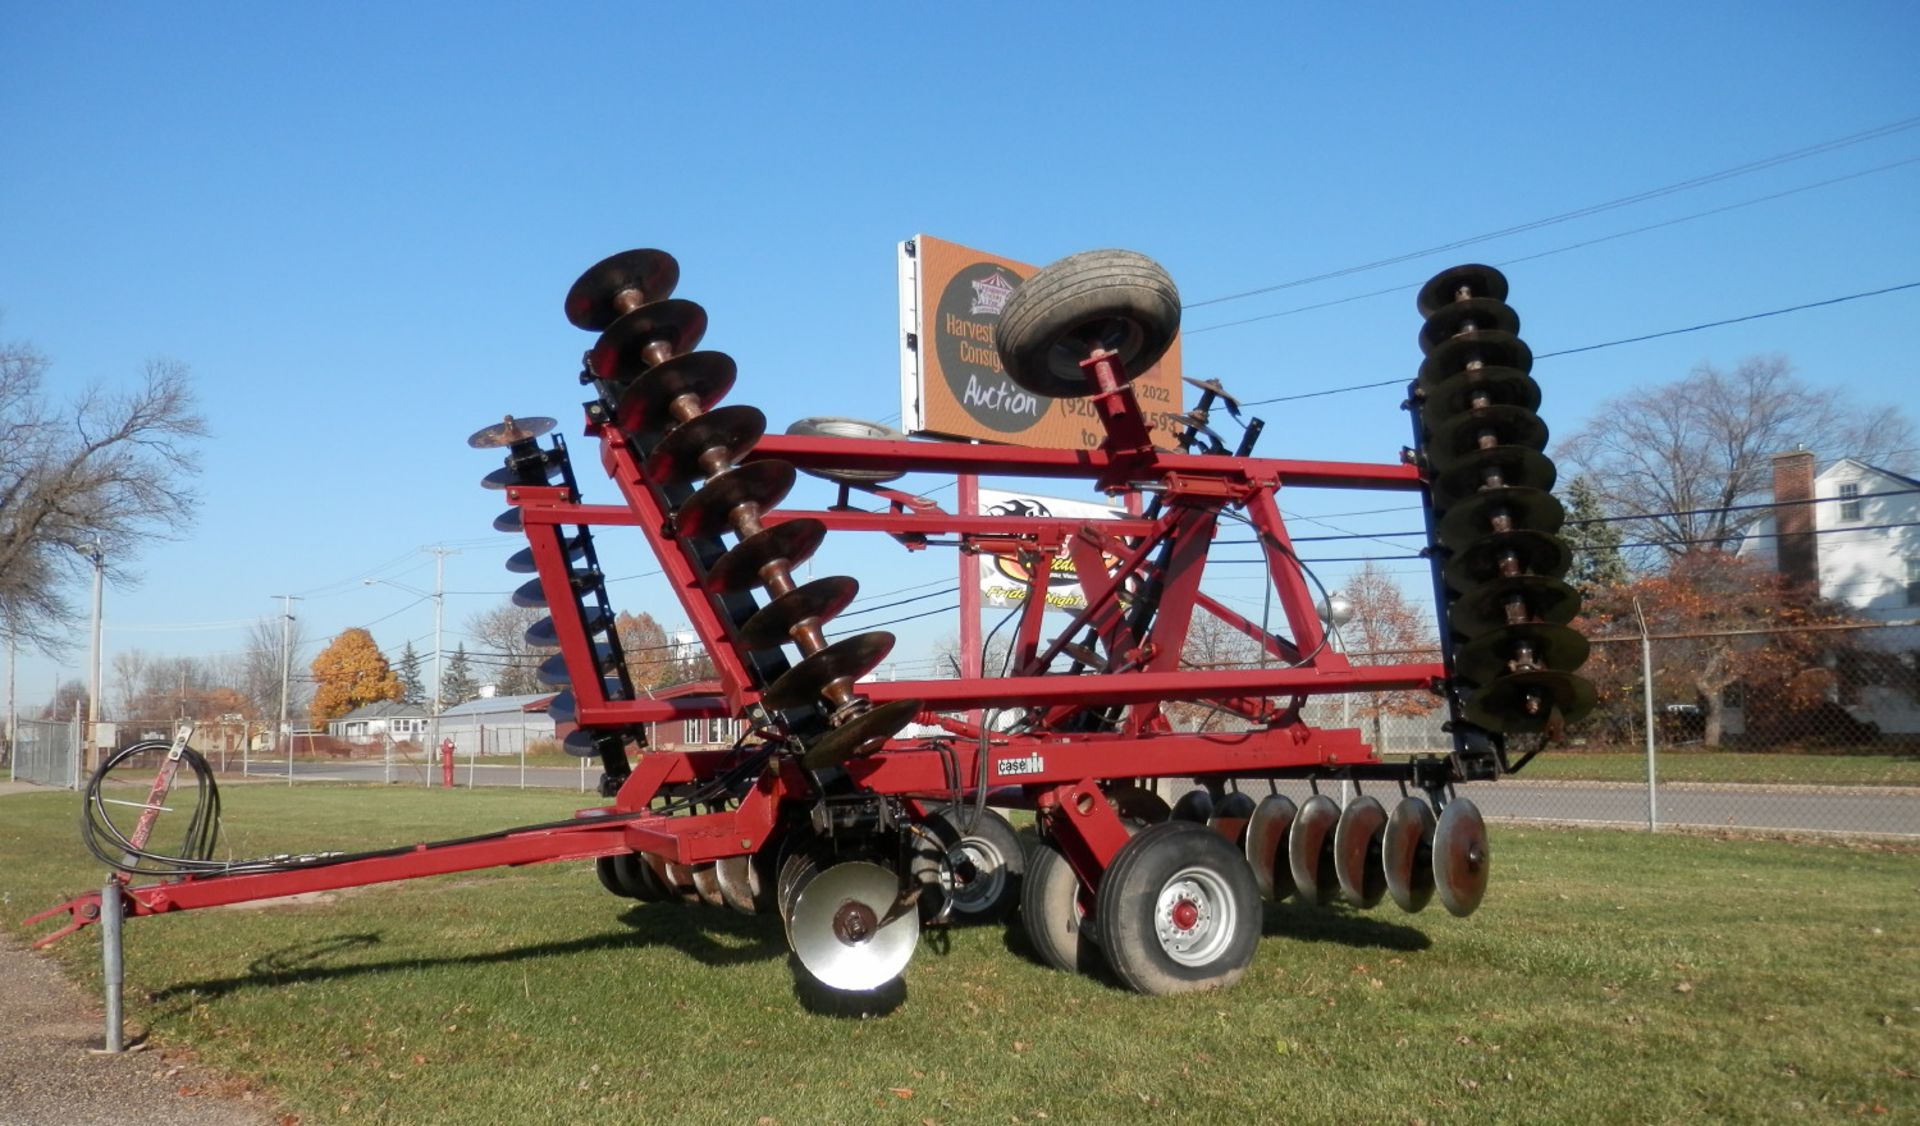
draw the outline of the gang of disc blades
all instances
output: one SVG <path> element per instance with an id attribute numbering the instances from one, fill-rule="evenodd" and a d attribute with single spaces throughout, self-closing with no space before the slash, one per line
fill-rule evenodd
<path id="1" fill-rule="evenodd" d="M 515 443 L 534 440 L 553 430 L 558 423 L 554 418 L 541 416 L 522 418 L 509 416 L 501 422 L 480 429 L 471 434 L 467 440 L 469 446 L 477 449 L 510 447 Z"/>
<path id="2" fill-rule="evenodd" d="M 627 379 L 658 365 L 643 354 L 650 344 L 664 344 L 671 358 L 686 354 L 698 345 L 707 328 L 707 313 L 698 303 L 682 299 L 671 298 L 649 303 L 619 317 L 603 333 L 587 355 L 587 366 L 598 379 L 611 381 Z"/>
<path id="3" fill-rule="evenodd" d="M 749 649 L 769 648 L 790 642 L 792 628 L 811 619 L 818 625 L 823 625 L 845 610 L 857 595 L 859 587 L 857 580 L 848 576 L 827 576 L 810 581 L 774 599 L 751 616 L 739 629 L 740 642 Z"/>
<path id="4" fill-rule="evenodd" d="M 1243 845 L 1248 822 L 1255 808 L 1254 799 L 1249 795 L 1236 791 L 1225 794 L 1216 801 L 1211 815 L 1207 822 L 1208 826 L 1238 847 Z"/>
<path id="5" fill-rule="evenodd" d="M 726 466 L 732 466 L 753 449 L 765 432 L 767 424 L 764 413 L 752 406 L 737 404 L 719 407 L 670 428 L 647 457 L 644 470 L 649 477 L 660 483 L 683 483 L 705 477 L 710 470 L 700 462 L 710 451 L 719 450 Z"/>
<path id="6" fill-rule="evenodd" d="M 1214 812 L 1214 804 L 1211 796 L 1205 789 L 1191 789 L 1175 800 L 1171 808 L 1170 819 L 1175 820 L 1188 821 L 1203 825 L 1207 824 Z"/>
<path id="7" fill-rule="evenodd" d="M 1472 801 L 1457 797 L 1447 804 L 1436 825 L 1432 848 L 1435 886 L 1443 905 L 1453 916 L 1469 916 L 1481 903 L 1488 883 L 1490 868 L 1490 850 L 1484 819 Z"/>
<path id="8" fill-rule="evenodd" d="M 1521 446 L 1537 451 L 1544 450 L 1549 436 L 1547 426 L 1537 413 L 1519 406 L 1495 405 L 1459 412 L 1428 428 L 1426 450 L 1430 463 L 1438 470 L 1444 471 L 1468 455 L 1480 450 L 1479 439 L 1482 432 L 1492 431 L 1499 446 Z"/>
<path id="9" fill-rule="evenodd" d="M 1530 488 L 1546 492 L 1551 490 L 1557 478 L 1557 472 L 1553 462 L 1538 450 L 1518 445 L 1502 445 L 1470 451 L 1451 460 L 1437 475 L 1431 486 L 1436 506 L 1447 509 L 1490 488 L 1486 481 L 1489 473 L 1499 473 L 1500 484 L 1491 488 Z"/>
<path id="10" fill-rule="evenodd" d="M 1430 279 L 1423 285 L 1416 298 L 1416 307 L 1422 317 L 1430 317 L 1437 311 L 1459 299 L 1459 289 L 1466 288 L 1470 298 L 1484 298 L 1503 302 L 1509 294 L 1508 282 L 1503 273 L 1494 267 L 1481 264 L 1464 264 L 1446 269 Z"/>
<path id="11" fill-rule="evenodd" d="M 1559 501 L 1550 494 L 1537 489 L 1508 487 L 1497 489 L 1484 489 L 1445 509 L 1439 516 L 1435 530 L 1435 538 L 1440 545 L 1455 551 L 1465 551 L 1477 540 L 1495 533 L 1494 518 L 1503 511 L 1511 518 L 1513 529 L 1534 531 L 1550 535 L 1559 531 L 1565 519 L 1565 510 Z"/>
<path id="12" fill-rule="evenodd" d="M 532 546 L 518 550 L 507 560 L 505 567 L 510 573 L 525 574 L 538 573 Z M 584 552 L 587 537 L 582 533 L 561 541 L 561 549 L 568 563 L 576 562 Z"/>
<path id="13" fill-rule="evenodd" d="M 1453 554 L 1447 561 L 1443 573 L 1446 584 L 1455 591 L 1469 591 L 1479 585 L 1501 578 L 1501 562 L 1504 555 L 1512 552 L 1520 573 L 1555 579 L 1561 579 L 1571 567 L 1571 551 L 1561 539 L 1544 531 L 1523 530 L 1484 534 Z"/>
<path id="14" fill-rule="evenodd" d="M 1510 624 L 1505 604 L 1510 597 L 1518 596 L 1524 600 L 1526 611 L 1520 620 L 1565 626 L 1577 615 L 1581 604 L 1580 595 L 1565 582 L 1536 574 L 1491 579 L 1468 590 L 1448 607 L 1448 621 L 1455 633 L 1472 638 Z"/>
<path id="15" fill-rule="evenodd" d="M 830 988 L 848 991 L 871 991 L 898 977 L 911 959 L 917 945 L 920 919 L 918 911 L 902 911 L 887 919 L 899 891 L 899 880 L 891 870 L 867 861 L 845 861 L 823 869 L 797 892 L 790 911 L 789 936 L 793 951 L 811 975 Z"/>
<path id="16" fill-rule="evenodd" d="M 538 648 L 552 648 L 558 646 L 557 628 L 553 618 L 547 617 L 536 622 L 525 631 L 524 640 L 528 645 Z M 601 630 L 607 623 L 607 613 L 595 606 L 582 615 L 585 631 L 590 634 Z"/>
<path id="17" fill-rule="evenodd" d="M 1339 883 L 1333 856 L 1334 834 L 1341 812 L 1337 803 L 1325 794 L 1313 794 L 1297 811 L 1288 835 L 1288 860 L 1292 882 L 1302 902 L 1316 906 L 1323 906 L 1332 902 L 1339 892 Z"/>
<path id="18" fill-rule="evenodd" d="M 1520 321 L 1516 312 L 1502 301 L 1477 297 L 1450 303 L 1429 315 L 1419 333 L 1419 343 L 1423 354 L 1431 354 L 1439 345 L 1468 331 L 1496 331 L 1511 334 L 1519 333 Z"/>
<path id="19" fill-rule="evenodd" d="M 1488 730 L 1508 734 L 1536 734 L 1548 731 L 1557 722 L 1569 722 L 1580 719 L 1590 712 L 1597 702 L 1597 691 L 1590 682 L 1569 672 L 1541 670 L 1498 677 L 1467 696 L 1464 714 L 1469 721 Z M 1529 696 L 1542 700 L 1543 706 L 1531 714 L 1526 710 Z"/>
<path id="20" fill-rule="evenodd" d="M 905 440 L 906 434 L 880 423 L 839 416 L 817 416 L 797 420 L 786 428 L 787 435 L 874 440 Z M 816 477 L 843 483 L 862 484 L 880 484 L 897 480 L 905 475 L 905 470 L 868 469 L 806 468 L 801 471 Z"/>
<path id="21" fill-rule="evenodd" d="M 1388 894 L 1399 907 L 1410 914 L 1423 909 L 1431 899 L 1435 888 L 1432 854 L 1435 819 L 1429 803 L 1417 797 L 1407 797 L 1397 804 L 1387 821 L 1382 842 L 1382 859 Z"/>
<path id="22" fill-rule="evenodd" d="M 1516 645 L 1525 644 L 1533 648 L 1533 665 L 1542 670 L 1570 672 L 1583 665 L 1590 652 L 1590 644 L 1585 636 L 1567 626 L 1544 623 L 1503 625 L 1491 632 L 1477 636 L 1455 648 L 1455 670 L 1465 678 L 1483 686 L 1502 676 L 1521 671 L 1509 668 Z"/>
<path id="23" fill-rule="evenodd" d="M 1532 353 L 1526 344 L 1514 334 L 1496 331 L 1482 331 L 1455 336 L 1437 345 L 1421 364 L 1418 375 L 1419 382 L 1428 385 L 1442 382 L 1470 369 L 1470 365 L 1478 363 L 1484 367 L 1504 367 L 1530 373 L 1533 361 Z"/>
<path id="24" fill-rule="evenodd" d="M 1389 816 L 1383 805 L 1371 795 L 1362 795 L 1351 801 L 1343 811 L 1335 827 L 1334 838 L 1335 869 L 1342 896 L 1350 905 L 1369 909 L 1377 905 L 1386 892 L 1386 878 L 1382 860 L 1382 836 Z"/>
<path id="25" fill-rule="evenodd" d="M 731 389 L 737 377 L 737 365 L 730 355 L 717 351 L 696 351 L 679 355 L 617 383 L 611 393 L 617 423 L 622 430 L 635 433 L 666 427 L 675 420 L 668 410 L 669 405 L 683 396 L 694 396 L 702 411 L 712 409 Z"/>
<path id="26" fill-rule="evenodd" d="M 623 291 L 638 290 L 644 302 L 655 302 L 669 298 L 677 286 L 680 272 L 677 260 L 669 253 L 655 249 L 633 249 L 610 256 L 585 270 L 569 289 L 564 304 L 565 316 L 575 327 L 594 332 L 603 331 L 623 314 L 617 298 Z"/>
<path id="27" fill-rule="evenodd" d="M 801 764 L 811 770 L 825 769 L 880 750 L 888 739 L 913 722 L 923 705 L 921 700 L 909 699 L 889 702 L 875 707 L 819 737 L 801 757 Z"/>
<path id="28" fill-rule="evenodd" d="M 714 863 L 713 870 L 726 905 L 741 913 L 750 915 L 756 913 L 755 899 L 757 878 L 750 856 L 743 855 L 723 858 Z"/>
<path id="29" fill-rule="evenodd" d="M 733 530 L 728 517 L 741 504 L 754 504 L 762 514 L 777 506 L 786 496 L 794 484 L 797 472 L 790 462 L 768 459 L 733 467 L 701 485 L 675 512 L 676 536 L 687 539 L 705 537 Z"/>
<path id="30" fill-rule="evenodd" d="M 1275 793 L 1260 800 L 1249 820 L 1244 842 L 1244 851 L 1263 897 L 1270 902 L 1280 902 L 1294 893 L 1294 886 L 1286 848 L 1290 829 L 1297 812 L 1295 804 L 1287 795 Z"/>
<path id="31" fill-rule="evenodd" d="M 790 568 L 798 567 L 813 555 L 823 541 L 827 530 L 823 522 L 810 516 L 788 520 L 766 527 L 727 550 L 710 568 L 703 583 L 709 592 L 719 594 L 737 593 L 764 585 L 766 580 L 760 573 L 770 563 L 783 562 Z"/>
<path id="32" fill-rule="evenodd" d="M 775 711 L 812 704 L 826 687 L 838 680 L 854 681 L 870 672 L 884 660 L 895 644 L 895 635 L 885 631 L 869 631 L 834 643 L 800 660 L 765 689 L 762 702 L 768 709 Z"/>
<path id="33" fill-rule="evenodd" d="M 1436 384 L 1421 386 L 1420 412 L 1423 423 L 1430 431 L 1447 418 L 1459 412 L 1471 410 L 1476 398 L 1485 398 L 1487 405 L 1513 406 L 1528 410 L 1537 410 L 1541 402 L 1541 390 L 1529 374 L 1511 368 L 1492 366 L 1464 371 Z"/>

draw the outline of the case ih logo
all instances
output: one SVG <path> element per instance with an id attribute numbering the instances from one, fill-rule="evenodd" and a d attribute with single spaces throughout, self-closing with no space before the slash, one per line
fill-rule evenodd
<path id="1" fill-rule="evenodd" d="M 1013 282 L 1003 273 L 996 272 L 972 282 L 974 296 L 970 311 L 970 315 L 1000 315 L 1014 288 Z"/>
<path id="2" fill-rule="evenodd" d="M 1044 760 L 1040 754 L 1035 753 L 1024 756 L 1000 759 L 995 766 L 995 772 L 997 777 L 1007 777 L 1040 774 L 1044 769 Z"/>

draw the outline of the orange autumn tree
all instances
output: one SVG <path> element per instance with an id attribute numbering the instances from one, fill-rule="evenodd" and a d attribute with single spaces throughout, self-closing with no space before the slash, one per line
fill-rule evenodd
<path id="1" fill-rule="evenodd" d="M 355 627 L 344 631 L 316 656 L 310 667 L 314 680 L 314 693 L 310 713 L 313 726 L 319 727 L 368 703 L 401 699 L 405 687 L 366 629 Z"/>
<path id="2" fill-rule="evenodd" d="M 1848 634 L 1817 629 L 1854 621 L 1844 606 L 1822 599 L 1810 588 L 1791 584 L 1770 567 L 1722 551 L 1704 550 L 1674 559 L 1663 572 L 1593 592 L 1575 627 L 1595 637 L 1639 638 L 1636 598 L 1653 637 L 1655 703 L 1699 703 L 1704 713 L 1703 743 L 1710 747 L 1722 744 L 1728 691 L 1740 684 L 1747 699 L 1775 712 L 1818 705 L 1832 689 L 1833 675 L 1828 666 L 1851 645 Z M 1623 642 L 1598 645 L 1581 673 L 1599 688 L 1602 706 L 1637 715 L 1641 703 L 1639 645 Z"/>

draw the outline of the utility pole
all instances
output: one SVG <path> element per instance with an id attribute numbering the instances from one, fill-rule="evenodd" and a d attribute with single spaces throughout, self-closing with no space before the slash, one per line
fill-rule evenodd
<path id="1" fill-rule="evenodd" d="M 443 671 L 444 653 L 442 636 L 444 604 L 444 560 L 449 551 L 443 546 L 437 545 L 429 549 L 436 558 L 435 584 L 433 598 L 435 607 L 434 674 L 434 689 L 431 701 L 430 717 L 429 754 L 437 754 L 440 735 L 440 716 L 443 706 Z"/>
<path id="2" fill-rule="evenodd" d="M 291 601 L 301 600 L 292 595 L 280 595 L 283 606 L 282 681 L 280 698 L 279 733 L 285 740 L 287 759 L 287 777 L 289 786 L 293 784 L 293 745 L 288 727 L 288 714 L 290 671 L 290 628 L 294 619 L 291 613 Z"/>
<path id="3" fill-rule="evenodd" d="M 100 710 L 101 678 L 102 622 L 104 560 L 102 543 L 97 537 L 88 547 L 86 553 L 94 568 L 89 693 L 85 743 L 83 749 L 83 760 L 88 771 L 95 767 L 99 749 L 97 736 Z"/>

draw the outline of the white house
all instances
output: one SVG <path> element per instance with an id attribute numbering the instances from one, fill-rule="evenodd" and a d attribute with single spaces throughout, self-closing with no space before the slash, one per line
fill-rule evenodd
<path id="1" fill-rule="evenodd" d="M 388 737 L 401 742 L 422 740 L 429 722 L 426 711 L 421 706 L 392 701 L 378 701 L 358 708 L 329 722 L 327 726 L 328 735 L 358 743 L 378 742 Z"/>
<path id="2" fill-rule="evenodd" d="M 1749 528 L 1738 554 L 1774 567 L 1795 580 L 1816 582 L 1821 596 L 1849 607 L 1856 616 L 1888 623 L 1890 628 L 1867 630 L 1857 635 L 1860 644 L 1898 657 L 1906 666 L 1910 686 L 1920 658 L 1920 480 L 1851 458 L 1842 458 L 1816 475 L 1812 452 L 1797 451 L 1774 458 L 1774 500 L 1779 507 Z M 1897 684 L 1864 684 L 1846 704 L 1856 719 L 1877 724 L 1885 734 L 1920 735 L 1920 704 L 1908 688 Z"/>
<path id="3" fill-rule="evenodd" d="M 437 719 L 440 738 L 453 740 L 458 754 L 517 754 L 531 741 L 556 739 L 556 727 L 546 708 L 555 694 L 548 693 L 502 696 L 485 696 L 447 708 Z"/>

